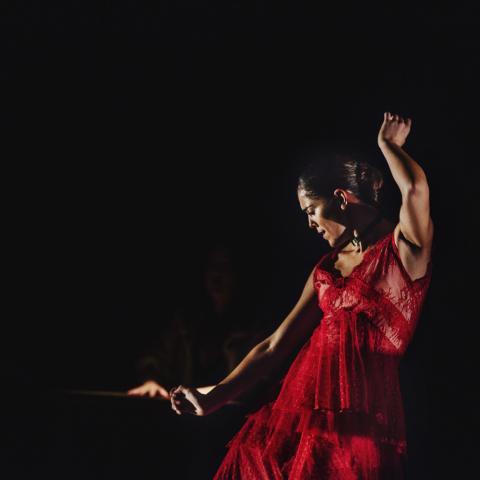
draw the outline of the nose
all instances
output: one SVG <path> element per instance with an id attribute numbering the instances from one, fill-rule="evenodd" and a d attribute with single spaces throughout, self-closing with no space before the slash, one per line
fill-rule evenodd
<path id="1" fill-rule="evenodd" d="M 313 222 L 309 216 L 308 219 L 308 224 L 310 228 L 316 228 L 315 224 Z"/>

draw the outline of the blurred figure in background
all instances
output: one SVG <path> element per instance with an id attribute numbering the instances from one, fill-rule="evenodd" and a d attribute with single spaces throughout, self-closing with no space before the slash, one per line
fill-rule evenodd
<path id="1" fill-rule="evenodd" d="M 217 242 L 208 249 L 200 277 L 201 286 L 199 296 L 193 291 L 184 297 L 185 303 L 175 308 L 172 318 L 165 326 L 161 334 L 139 359 L 136 366 L 137 374 L 140 385 L 127 391 L 129 395 L 146 395 L 151 397 L 160 396 L 165 399 L 170 400 L 169 390 L 180 383 L 184 385 L 214 385 L 237 365 L 241 360 L 265 335 L 268 315 L 262 314 L 258 305 L 251 308 L 255 297 L 254 292 L 246 292 L 232 248 L 224 242 Z M 254 396 L 253 392 L 233 402 L 241 404 Z"/>

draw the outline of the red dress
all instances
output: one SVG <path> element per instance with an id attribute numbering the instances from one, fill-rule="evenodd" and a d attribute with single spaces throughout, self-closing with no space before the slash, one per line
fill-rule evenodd
<path id="1" fill-rule="evenodd" d="M 259 479 L 264 480 L 304 480 L 308 479 L 329 480 L 393 480 L 403 478 L 403 469 L 406 456 L 406 436 L 398 372 L 399 363 L 413 335 L 431 279 L 432 265 L 430 261 L 425 275 L 412 281 L 402 264 L 392 231 L 368 248 L 362 260 L 346 279 L 333 268 L 336 249 L 324 255 L 315 267 L 313 281 L 323 316 L 281 380 L 281 388 L 277 397 L 254 412 L 244 416 L 247 420 L 226 446 L 229 448 L 213 480 Z"/>

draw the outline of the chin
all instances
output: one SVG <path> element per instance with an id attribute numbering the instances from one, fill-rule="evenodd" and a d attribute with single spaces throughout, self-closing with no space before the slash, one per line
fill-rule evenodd
<path id="1" fill-rule="evenodd" d="M 338 237 L 333 237 L 335 238 L 329 238 L 327 241 L 332 248 L 335 248 L 337 246 L 338 242 Z"/>

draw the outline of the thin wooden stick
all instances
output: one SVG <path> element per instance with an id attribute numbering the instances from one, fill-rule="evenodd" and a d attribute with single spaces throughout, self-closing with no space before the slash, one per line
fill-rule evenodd
<path id="1" fill-rule="evenodd" d="M 145 396 L 133 395 L 129 395 L 125 392 L 113 391 L 94 390 L 74 389 L 61 389 L 60 392 L 70 395 L 98 396 L 103 397 L 119 397 L 126 398 L 124 397 L 133 398 L 140 398 L 152 400 L 167 400 L 160 396 L 151 397 L 146 395 Z"/>

